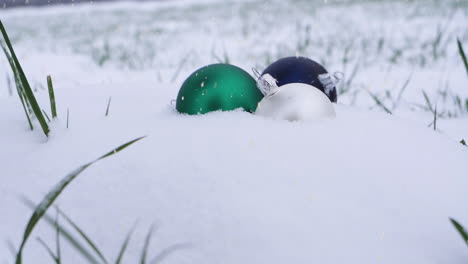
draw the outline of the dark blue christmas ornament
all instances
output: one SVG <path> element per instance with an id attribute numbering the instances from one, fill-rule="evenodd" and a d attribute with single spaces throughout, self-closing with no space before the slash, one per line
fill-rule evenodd
<path id="1" fill-rule="evenodd" d="M 324 67 L 318 63 L 310 59 L 303 57 L 287 57 L 278 60 L 266 68 L 261 75 L 264 76 L 267 74 L 271 75 L 277 81 L 277 85 L 280 87 L 286 84 L 293 83 L 302 83 L 314 86 L 326 94 L 331 101 L 336 103 L 337 101 L 336 83 L 328 73 Z"/>

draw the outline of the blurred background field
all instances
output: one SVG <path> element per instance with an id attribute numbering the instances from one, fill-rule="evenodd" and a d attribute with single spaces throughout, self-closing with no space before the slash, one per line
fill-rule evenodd
<path id="1" fill-rule="evenodd" d="M 431 104 L 437 104 L 441 118 L 461 117 L 468 111 L 466 74 L 457 47 L 456 38 L 465 44 L 468 39 L 468 2 L 455 0 L 439 1 L 319 1 L 300 0 L 204 1 L 121 2 L 113 4 L 98 3 L 69 6 L 57 6 L 49 8 L 24 8 L 0 11 L 5 24 L 19 53 L 27 63 L 29 57 L 45 53 L 62 56 L 75 55 L 93 62 L 98 69 L 121 69 L 157 75 L 160 81 L 180 84 L 181 79 L 202 65 L 218 62 L 228 62 L 239 65 L 248 71 L 253 67 L 261 70 L 278 58 L 293 55 L 300 55 L 312 58 L 324 64 L 330 72 L 344 72 L 344 78 L 339 86 L 340 102 L 367 107 L 385 108 L 391 112 L 400 110 L 431 111 L 422 91 L 427 94 Z M 1 90 L 0 96 L 5 96 L 7 90 Z M 70 70 L 81 76 L 73 66 Z M 38 70 L 27 67 L 28 71 Z"/>

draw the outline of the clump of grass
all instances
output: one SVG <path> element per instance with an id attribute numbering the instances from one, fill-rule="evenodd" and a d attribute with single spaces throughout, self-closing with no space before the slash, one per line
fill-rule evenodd
<path id="1" fill-rule="evenodd" d="M 54 229 L 58 229 L 60 233 L 59 233 L 62 238 L 66 241 L 78 252 L 79 252 L 82 257 L 91 263 L 98 263 L 95 257 L 87 250 L 85 246 L 81 244 L 71 232 L 61 224 L 55 225 L 55 221 L 49 214 L 44 214 L 43 219 L 47 223 L 53 227 Z M 23 196 L 22 202 L 33 210 L 37 207 L 32 201 L 24 197 Z M 58 213 L 64 218 L 68 218 L 63 212 L 57 208 Z M 74 223 L 70 225 L 75 229 Z M 79 235 L 83 237 L 82 233 Z M 89 240 L 87 243 L 90 244 Z M 16 252 L 13 253 L 16 255 Z"/>
<path id="2" fill-rule="evenodd" d="M 71 182 L 81 173 L 87 168 L 98 161 L 113 155 L 142 139 L 144 137 L 140 137 L 118 147 L 97 159 L 78 168 L 63 178 L 42 200 L 38 205 L 27 198 L 22 198 L 23 203 L 34 211 L 28 223 L 24 233 L 23 240 L 17 253 L 11 243 L 9 245 L 13 252 L 16 258 L 15 264 L 22 264 L 22 252 L 27 241 L 38 222 L 42 219 L 55 230 L 55 250 L 39 237 L 36 239 L 44 248 L 56 264 L 63 263 L 61 237 L 88 263 L 95 264 L 99 263 L 104 264 L 112 263 L 120 264 L 123 260 L 133 234 L 136 228 L 136 223 L 127 234 L 114 261 L 110 261 L 105 256 L 97 244 L 68 215 L 56 206 L 57 213 L 55 219 L 46 212 L 58 197 Z M 148 262 L 148 253 L 153 235 L 155 231 L 155 226 L 153 223 L 146 234 L 140 257 L 140 264 L 159 264 L 174 252 L 183 249 L 189 248 L 191 244 L 183 243 L 178 243 L 166 248 L 161 251 Z M 64 219 L 68 227 L 67 227 L 58 219 Z M 72 227 L 72 231 L 68 228 Z"/>
<path id="3" fill-rule="evenodd" d="M 34 128 L 32 123 L 30 115 L 32 111 L 30 105 L 27 105 L 26 102 L 24 90 L 21 85 L 16 67 L 14 67 L 14 62 L 10 54 L 5 47 L 1 41 L 0 44 L 5 55 L 6 55 L 7 59 L 10 64 L 12 68 L 13 73 L 17 92 L 19 97 L 22 104 L 23 109 L 27 118 L 28 123 L 31 130 L 35 129 Z"/>
<path id="4" fill-rule="evenodd" d="M 57 264 L 57 259 L 61 259 L 61 245 L 58 235 L 62 236 L 83 259 L 92 264 L 99 263 L 107 264 L 112 263 L 102 252 L 97 244 L 63 211 L 57 208 L 57 216 L 55 219 L 47 214 L 44 215 L 44 219 L 56 232 L 55 242 L 56 244 L 56 253 L 53 252 L 50 247 L 43 241 L 39 241 Z M 145 237 L 144 244 L 140 256 L 139 264 L 156 264 L 162 261 L 175 251 L 190 247 L 189 244 L 175 244 L 163 250 L 149 261 L 148 260 L 148 253 L 153 235 L 155 231 L 155 226 L 153 223 L 150 227 Z M 123 260 L 132 236 L 136 227 L 136 223 L 126 235 L 118 254 L 114 262 L 115 264 L 123 263 Z M 62 224 L 57 221 L 59 216 L 64 219 L 67 223 L 74 231 L 73 233 Z M 36 207 L 32 201 L 26 198 L 22 198 L 25 205 L 33 209 Z M 84 241 L 86 245 L 84 245 L 78 241 Z M 74 235 L 75 232 L 78 236 Z"/>
<path id="5" fill-rule="evenodd" d="M 95 163 L 99 161 L 115 154 L 126 148 L 136 142 L 142 139 L 144 137 L 140 137 L 124 144 L 116 148 L 104 155 L 82 166 L 71 172 L 67 175 L 52 189 L 48 193 L 36 207 L 25 229 L 22 241 L 16 255 L 16 264 L 22 264 L 22 254 L 25 246 L 33 230 L 49 208 L 72 181 L 85 170 L 89 167 Z"/>
<path id="6" fill-rule="evenodd" d="M 41 109 L 36 99 L 29 83 L 15 53 L 7 33 L 0 19 L 0 30 L 2 34 L 6 44 L 7 48 L 6 49 L 2 43 L 2 48 L 5 54 L 12 69 L 16 84 L 18 94 L 25 110 L 31 131 L 33 128 L 30 116 L 31 112 L 32 112 L 37 119 L 45 135 L 48 136 L 49 132 L 49 128 Z M 26 111 L 26 107 L 32 111 Z"/>

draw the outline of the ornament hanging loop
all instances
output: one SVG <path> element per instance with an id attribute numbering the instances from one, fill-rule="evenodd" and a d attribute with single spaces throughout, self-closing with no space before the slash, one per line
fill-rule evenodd
<path id="1" fill-rule="evenodd" d="M 279 88 L 277 84 L 278 82 L 275 78 L 268 74 L 261 75 L 256 68 L 252 68 L 252 73 L 256 76 L 257 80 L 257 88 L 261 91 L 264 96 L 272 96 L 276 94 L 279 90 Z"/>
<path id="2" fill-rule="evenodd" d="M 326 73 L 318 75 L 318 78 L 322 85 L 323 85 L 325 94 L 328 94 L 326 95 L 330 96 L 332 92 L 335 88 L 338 83 L 343 79 L 344 75 L 342 72 L 334 72 L 332 76 L 330 73 Z"/>

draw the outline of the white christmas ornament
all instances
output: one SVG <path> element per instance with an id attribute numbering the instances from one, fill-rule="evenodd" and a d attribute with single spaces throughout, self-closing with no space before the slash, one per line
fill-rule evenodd
<path id="1" fill-rule="evenodd" d="M 291 83 L 279 87 L 273 94 L 267 95 L 259 102 L 257 109 L 255 113 L 257 115 L 278 119 L 293 121 L 315 121 L 335 118 L 336 114 L 332 103 L 324 93 L 318 89 L 310 85 L 301 83 Z"/>

